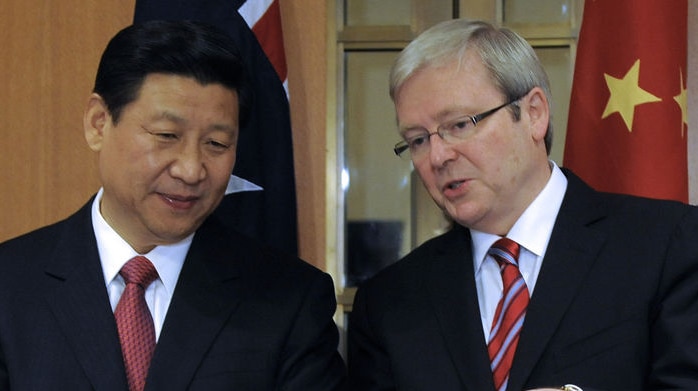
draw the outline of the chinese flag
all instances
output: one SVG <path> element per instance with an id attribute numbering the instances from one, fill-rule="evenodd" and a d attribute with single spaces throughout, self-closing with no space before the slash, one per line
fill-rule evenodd
<path id="1" fill-rule="evenodd" d="M 687 61 L 687 0 L 616 0 L 610 1 L 586 0 L 577 53 L 563 165 L 571 169 L 598 190 L 688 202 L 686 65 Z"/>

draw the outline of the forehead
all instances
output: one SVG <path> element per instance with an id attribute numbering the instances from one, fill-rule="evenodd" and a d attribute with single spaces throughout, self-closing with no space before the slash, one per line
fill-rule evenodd
<path id="1" fill-rule="evenodd" d="M 404 82 L 395 95 L 395 107 L 399 125 L 401 129 L 417 126 L 424 126 L 426 121 L 438 121 L 454 113 L 467 114 L 475 114 L 492 103 L 500 101 L 502 95 L 493 82 L 489 72 L 476 52 L 468 49 L 461 59 L 455 59 L 445 62 L 441 65 L 433 65 L 424 67 L 420 69 Z"/>
<path id="2" fill-rule="evenodd" d="M 203 85 L 191 77 L 157 73 L 149 75 L 143 80 L 136 99 L 124 109 L 127 110 L 132 109 L 136 111 L 161 112 L 178 109 L 188 111 L 194 114 L 204 114 L 233 115 L 237 118 L 239 108 L 237 91 L 216 83 Z"/>
<path id="3" fill-rule="evenodd" d="M 237 95 L 237 91 L 226 86 L 220 83 L 202 83 L 192 76 L 162 73 L 151 73 L 145 76 L 138 90 L 138 94 L 137 98 L 146 93 L 156 92 L 162 90 L 170 90 L 170 92 L 179 93 L 187 92 L 187 90 L 204 89 L 211 86 L 228 91 L 229 93 Z"/>

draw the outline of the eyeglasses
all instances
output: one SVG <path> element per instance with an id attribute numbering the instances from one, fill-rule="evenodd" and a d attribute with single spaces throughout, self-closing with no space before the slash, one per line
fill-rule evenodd
<path id="1" fill-rule="evenodd" d="M 404 140 L 397 143 L 394 147 L 394 152 L 397 156 L 404 157 L 409 156 L 403 153 L 408 150 L 413 160 L 417 160 L 427 155 L 430 149 L 430 138 L 435 135 L 439 135 L 443 141 L 449 144 L 455 144 L 468 138 L 472 133 L 478 123 L 501 109 L 518 101 L 522 97 L 518 97 L 492 109 L 479 114 L 462 116 L 442 124 L 437 128 L 436 132 L 430 133 L 426 131 L 420 134 L 408 137 Z"/>

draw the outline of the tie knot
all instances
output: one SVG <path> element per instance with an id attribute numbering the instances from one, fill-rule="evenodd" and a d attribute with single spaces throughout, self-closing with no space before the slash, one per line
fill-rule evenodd
<path id="1" fill-rule="evenodd" d="M 507 238 L 501 238 L 494 243 L 490 248 L 488 252 L 489 255 L 493 256 L 498 263 L 503 266 L 503 264 L 510 264 L 518 267 L 518 259 L 520 251 L 520 247 L 519 244 L 512 240 Z"/>
<path id="2" fill-rule="evenodd" d="M 141 256 L 136 256 L 127 262 L 120 271 L 121 276 L 122 276 L 127 284 L 134 283 L 139 285 L 145 289 L 149 285 L 159 276 L 153 264 L 145 257 Z"/>

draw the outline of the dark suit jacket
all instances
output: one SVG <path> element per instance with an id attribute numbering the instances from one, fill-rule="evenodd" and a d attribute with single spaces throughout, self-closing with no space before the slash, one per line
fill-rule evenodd
<path id="1" fill-rule="evenodd" d="M 677 203 L 595 192 L 566 170 L 569 183 L 528 309 L 511 371 L 508 391 L 573 383 L 587 390 L 631 391 L 672 389 L 698 390 L 698 209 Z M 349 377 L 354 389 L 364 391 L 374 390 L 485 391 L 494 389 L 480 316 L 474 277 L 470 234 L 466 228 L 458 227 L 424 244 L 358 289 L 349 323 Z"/>
<path id="2" fill-rule="evenodd" d="M 298 390 L 335 390 L 345 378 L 344 364 L 337 351 L 338 331 L 332 319 L 336 306 L 332 278 L 303 261 L 268 251 L 246 238 L 226 230 L 216 220 L 208 219 L 197 232 L 183 266 L 151 364 L 145 390 Z M 89 203 L 76 214 L 64 221 L 0 245 L 0 390 L 127 390 L 126 378 L 115 321 L 109 302 L 91 223 Z"/>

